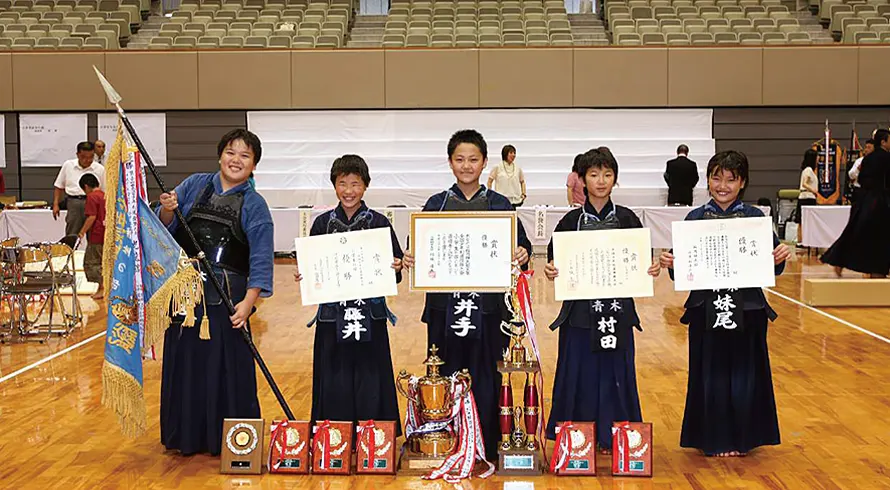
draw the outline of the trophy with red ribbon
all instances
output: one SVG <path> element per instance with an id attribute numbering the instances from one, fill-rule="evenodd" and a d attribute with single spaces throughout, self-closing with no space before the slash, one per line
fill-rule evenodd
<path id="1" fill-rule="evenodd" d="M 271 425 L 271 436 L 268 460 L 269 473 L 308 474 L 310 470 L 309 457 L 310 451 L 309 422 L 285 421 L 273 421 Z"/>
<path id="2" fill-rule="evenodd" d="M 512 289 L 505 295 L 505 302 L 512 315 L 511 321 L 501 322 L 501 332 L 510 337 L 510 346 L 503 354 L 503 360 L 498 362 L 498 369 L 502 377 L 502 382 L 499 399 L 499 424 L 501 432 L 501 443 L 499 449 L 499 474 L 512 475 L 529 475 L 540 474 L 542 470 L 541 457 L 543 450 L 541 400 L 539 395 L 538 380 L 541 373 L 539 353 L 535 336 L 528 282 L 529 272 L 522 272 L 516 269 L 513 275 Z M 514 406 L 512 376 L 516 373 L 525 374 L 525 384 L 523 392 L 523 406 Z M 522 343 L 527 338 L 531 341 L 534 354 Z"/>
<path id="3" fill-rule="evenodd" d="M 342 474 L 347 475 L 351 472 L 353 422 L 333 422 L 329 420 L 316 422 L 312 444 L 312 452 L 313 458 L 312 473 L 319 474 Z"/>
<path id="4" fill-rule="evenodd" d="M 555 429 L 556 439 L 550 465 L 550 473 L 560 476 L 596 476 L 596 422 L 573 422 L 569 421 L 560 423 Z"/>
<path id="5" fill-rule="evenodd" d="M 395 460 L 395 421 L 370 421 L 360 421 L 357 428 L 356 461 L 356 474 L 396 474 Z"/>
<path id="6" fill-rule="evenodd" d="M 612 430 L 613 437 L 612 464 L 612 476 L 631 476 L 652 477 L 652 464 L 652 424 L 641 422 L 614 422 Z"/>

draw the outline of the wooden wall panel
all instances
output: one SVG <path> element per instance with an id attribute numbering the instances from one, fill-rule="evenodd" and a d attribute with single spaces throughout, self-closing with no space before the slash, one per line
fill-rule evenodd
<path id="1" fill-rule="evenodd" d="M 858 51 L 858 103 L 865 105 L 890 105 L 890 86 L 888 82 L 890 78 L 890 65 L 885 61 L 890 54 L 890 46 L 859 46 Z M 848 74 L 848 70 L 843 70 L 844 75 Z"/>
<path id="2" fill-rule="evenodd" d="M 487 108 L 503 108 L 524 107 L 531 108 L 554 107 L 571 107 L 573 103 L 573 50 L 569 49 L 484 49 L 479 51 L 479 106 Z"/>
<path id="3" fill-rule="evenodd" d="M 12 58 L 11 54 L 0 54 L 0 110 L 11 110 L 14 106 L 13 102 L 12 65 Z"/>
<path id="4" fill-rule="evenodd" d="M 479 68 L 479 52 L 475 50 L 450 50 L 405 49 L 401 50 L 385 50 L 385 80 L 386 108 L 478 108 L 480 103 Z"/>
<path id="5" fill-rule="evenodd" d="M 335 109 L 379 108 L 385 106 L 385 69 L 384 52 L 380 50 L 345 50 L 329 51 L 301 50 L 292 52 L 292 108 Z"/>
<path id="6" fill-rule="evenodd" d="M 575 107 L 651 107 L 666 106 L 668 102 L 668 50 L 656 48 L 578 48 L 574 50 L 573 71 L 573 99 Z"/>
<path id="7" fill-rule="evenodd" d="M 171 51 L 167 52 L 153 52 L 121 51 L 106 53 L 106 68 L 105 75 L 115 88 L 124 98 L 123 104 L 126 109 L 161 110 L 169 108 L 184 109 L 198 109 L 198 54 L 194 52 Z M 108 108 L 113 108 L 109 103 Z"/>
<path id="8" fill-rule="evenodd" d="M 858 48 L 854 46 L 805 46 L 803 47 L 772 47 L 763 51 L 763 105 L 845 105 L 858 103 Z"/>
<path id="9" fill-rule="evenodd" d="M 708 107 L 761 105 L 762 101 L 762 48 L 729 47 L 725 48 L 692 48 L 673 48 L 668 50 L 668 106 Z"/>
<path id="10" fill-rule="evenodd" d="M 241 51 L 202 51 L 198 53 L 198 90 L 199 108 L 204 109 L 283 109 L 291 107 L 291 51 L 280 51 L 245 50 Z"/>
<path id="11" fill-rule="evenodd" d="M 19 111 L 38 110 L 98 110 L 106 108 L 106 96 L 93 69 L 94 64 L 100 71 L 105 72 L 105 54 L 100 52 L 64 53 L 42 52 L 27 53 L 19 52 L 12 54 L 14 108 Z"/>

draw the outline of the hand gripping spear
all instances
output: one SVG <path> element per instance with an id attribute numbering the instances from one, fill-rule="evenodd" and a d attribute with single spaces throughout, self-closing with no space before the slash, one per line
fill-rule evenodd
<path id="1" fill-rule="evenodd" d="M 116 108 L 126 128 L 137 147 L 143 160 L 147 165 L 163 193 L 168 192 L 162 179 L 159 174 L 148 153 L 123 109 L 119 104 L 122 98 L 97 68 L 93 66 L 99 80 L 109 100 Z M 285 414 L 289 420 L 295 420 L 294 416 L 255 345 L 247 328 L 241 328 L 244 340 L 249 346 L 254 358 Z M 226 306 L 230 315 L 235 314 L 235 308 L 230 297 L 222 286 L 214 273 L 210 263 L 202 251 L 196 256 L 200 261 L 202 268 L 207 271 L 211 282 Z M 201 250 L 192 231 L 187 224 L 181 211 L 178 207 L 175 211 L 176 217 L 196 249 Z"/>

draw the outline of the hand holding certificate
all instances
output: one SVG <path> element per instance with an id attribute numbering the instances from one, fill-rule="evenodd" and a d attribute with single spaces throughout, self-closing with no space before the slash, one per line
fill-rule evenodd
<path id="1" fill-rule="evenodd" d="M 649 229 L 633 229 L 561 232 L 553 234 L 554 266 L 560 271 L 555 280 L 555 297 L 556 301 L 636 297 L 653 297 L 653 282 L 648 270 L 651 263 L 651 240 Z"/>
<path id="2" fill-rule="evenodd" d="M 390 231 L 387 227 L 369 230 L 304 237 L 295 239 L 296 252 L 301 276 L 300 287 L 303 306 L 386 296 L 397 295 L 395 273 L 392 269 L 393 253 Z"/>
<path id="3" fill-rule="evenodd" d="M 775 259 L 773 255 L 773 242 L 772 223 L 769 217 L 753 217 L 751 218 L 699 220 L 693 221 L 680 221 L 672 223 L 674 251 L 675 289 L 679 291 L 728 289 L 758 287 L 771 287 L 775 285 Z"/>

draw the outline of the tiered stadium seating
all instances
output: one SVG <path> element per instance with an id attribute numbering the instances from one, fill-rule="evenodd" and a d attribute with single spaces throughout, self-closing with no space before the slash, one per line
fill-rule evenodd
<path id="1" fill-rule="evenodd" d="M 150 4 L 148 0 L 0 0 L 0 49 L 99 49 L 117 49 L 129 40 L 131 32 L 135 32 L 142 24 L 143 15 L 147 17 Z"/>
<path id="2" fill-rule="evenodd" d="M 443 1 L 436 2 L 424 1 L 407 2 L 398 0 L 392 4 L 383 39 L 383 47 L 419 47 L 534 46 L 569 46 L 573 44 L 571 30 L 564 4 L 561 0 L 541 0 L 509 1 L 483 0 L 477 4 L 475 0 Z"/>
<path id="3" fill-rule="evenodd" d="M 871 43 L 885 43 L 890 42 L 890 5 L 887 0 L 870 0 L 866 3 L 861 1 L 855 2 L 842 2 L 838 0 L 823 0 L 820 9 L 820 16 L 823 22 L 828 24 L 835 38 L 845 43 L 854 43 L 858 44 Z"/>
<path id="4" fill-rule="evenodd" d="M 155 49 L 180 48 L 241 48 L 264 48 L 268 47 L 287 48 L 309 48 L 316 47 L 337 48 L 343 46 L 351 15 L 348 1 L 339 0 L 304 3 L 287 2 L 283 0 L 227 0 L 224 4 L 218 0 L 184 0 L 179 10 L 173 13 L 171 18 L 161 26 L 157 36 L 150 39 L 149 48 Z"/>
<path id="5" fill-rule="evenodd" d="M 779 0 L 650 0 L 634 0 L 612 1 L 607 4 L 607 17 L 613 37 L 613 45 L 690 45 L 735 44 L 753 45 L 768 44 L 810 44 L 812 40 L 808 32 Z"/>

